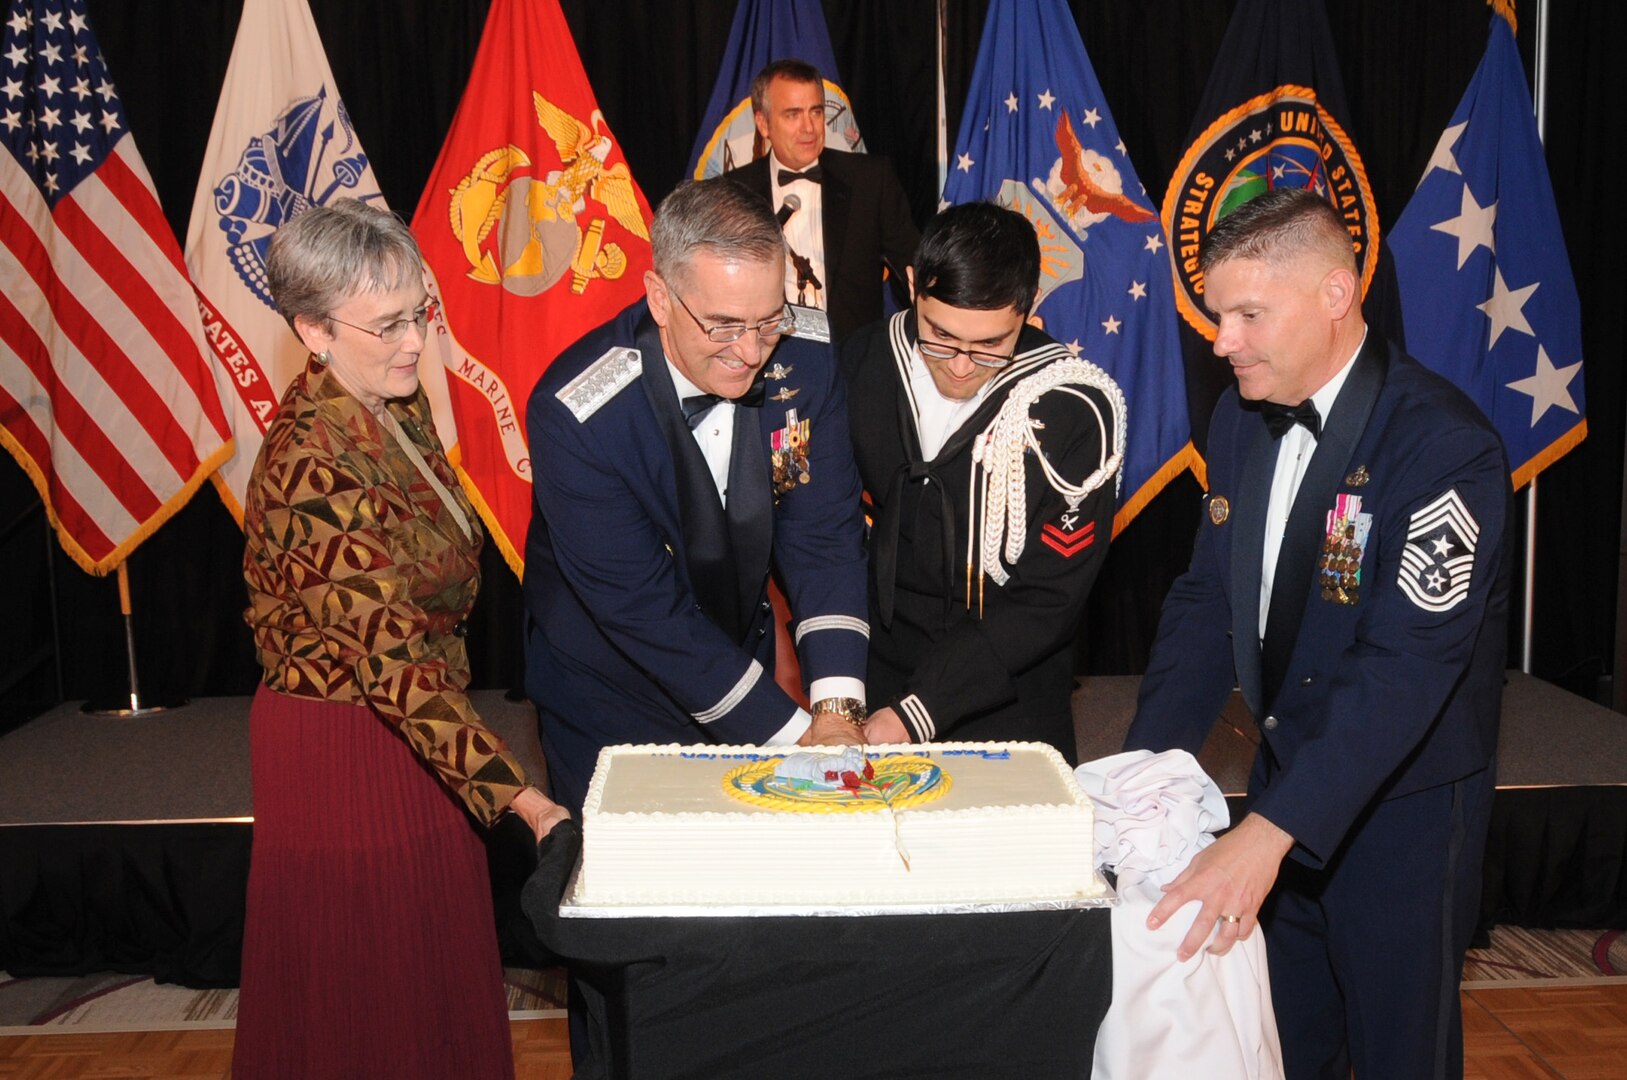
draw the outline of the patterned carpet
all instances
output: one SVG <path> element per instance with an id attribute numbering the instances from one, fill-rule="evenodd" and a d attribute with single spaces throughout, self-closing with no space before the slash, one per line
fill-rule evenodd
<path id="1" fill-rule="evenodd" d="M 229 1028 L 236 1024 L 237 990 L 197 990 L 153 983 L 149 978 L 108 973 L 64 978 L 15 978 L 0 972 L 0 1035 L 70 1029 L 78 1033 L 119 1031 Z M 1462 982 L 1467 989 L 1524 985 L 1575 985 L 1627 979 L 1627 934 L 1613 930 L 1533 930 L 1503 926 L 1492 930 L 1490 948 L 1469 951 Z M 565 988 L 564 970 L 509 968 L 504 973 L 512 1019 L 531 1019 L 563 1015 Z"/>
<path id="2" fill-rule="evenodd" d="M 235 989 L 198 990 L 154 983 L 150 978 L 107 973 L 77 977 L 14 978 L 0 972 L 0 1035 L 71 1029 L 77 1033 L 148 1030 L 176 1030 L 234 1027 L 239 996 Z M 565 982 L 563 968 L 539 969 L 505 968 L 505 982 L 511 1019 L 537 1019 L 564 1016 Z"/>

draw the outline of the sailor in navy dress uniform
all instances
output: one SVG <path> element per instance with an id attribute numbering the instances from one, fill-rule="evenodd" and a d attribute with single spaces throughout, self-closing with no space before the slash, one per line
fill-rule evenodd
<path id="1" fill-rule="evenodd" d="M 1021 215 L 987 202 L 949 207 L 929 224 L 908 275 L 915 295 L 912 308 L 857 332 L 840 350 L 850 393 L 856 459 L 873 503 L 869 741 L 1015 740 L 1048 742 L 1073 763 L 1077 754 L 1071 706 L 1074 643 L 1090 588 L 1105 558 L 1112 528 L 1126 425 L 1124 397 L 1109 375 L 1025 322 L 1039 292 L 1040 252 L 1033 226 Z"/>
<path id="2" fill-rule="evenodd" d="M 800 336 L 823 321 L 819 312 L 804 313 L 793 335 L 782 290 L 783 238 L 763 203 L 731 180 L 685 184 L 660 206 L 652 234 L 656 270 L 646 276 L 646 297 L 585 337 L 552 364 L 530 397 L 527 413 L 535 496 L 523 587 L 528 617 L 526 685 L 539 710 L 541 737 L 556 800 L 580 808 L 600 748 L 623 743 L 863 741 L 854 716 L 820 707 L 862 703 L 867 635 L 860 486 L 851 455 L 843 391 L 829 342 Z M 766 592 L 771 565 L 781 575 L 795 619 L 793 634 L 815 708 L 812 718 L 775 684 L 771 611 Z"/>
<path id="3" fill-rule="evenodd" d="M 1190 569 L 1170 590 L 1126 747 L 1198 751 L 1235 682 L 1261 729 L 1246 818 L 1197 856 L 1151 914 L 1157 926 L 1194 898 L 1203 904 L 1179 951 L 1183 961 L 1207 940 L 1220 953 L 1259 922 L 1266 934 L 1272 992 L 1289 1077 L 1386 1078 L 1462 1076 L 1459 972 L 1476 921 L 1494 766 L 1506 640 L 1511 490 L 1506 457 L 1496 432 L 1464 394 L 1364 328 L 1348 237 L 1328 202 L 1306 191 L 1281 189 L 1244 204 L 1215 227 L 1202 254 L 1208 302 L 1220 325 L 1214 351 L 1229 360 L 1239 380 L 1215 408 L 1207 456 L 1210 488 Z"/>

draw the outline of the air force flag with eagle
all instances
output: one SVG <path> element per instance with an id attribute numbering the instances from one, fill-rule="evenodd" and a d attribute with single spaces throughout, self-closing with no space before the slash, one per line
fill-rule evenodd
<path id="1" fill-rule="evenodd" d="M 1184 377 L 1165 234 L 1120 139 L 1074 21 L 1063 0 L 993 0 L 988 14 L 943 197 L 946 205 L 989 199 L 1024 214 L 1036 229 L 1043 259 L 1037 311 L 1047 333 L 1075 354 L 1104 368 L 1122 388 L 1128 406 L 1127 445 L 1115 535 L 1171 479 L 1196 459 L 1190 441 Z"/>
<path id="2" fill-rule="evenodd" d="M 1586 433 L 1579 302 L 1522 66 L 1512 30 L 1503 16 L 1493 15 L 1486 54 L 1435 149 L 1417 189 L 1391 233 L 1409 353 L 1462 388 L 1491 420 L 1505 443 L 1517 488 L 1582 440 Z"/>

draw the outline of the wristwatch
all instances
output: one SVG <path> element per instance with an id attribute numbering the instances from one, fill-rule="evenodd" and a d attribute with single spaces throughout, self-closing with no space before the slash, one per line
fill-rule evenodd
<path id="1" fill-rule="evenodd" d="M 842 697 L 829 697 L 814 702 L 810 710 L 816 715 L 823 712 L 834 713 L 841 716 L 856 727 L 864 727 L 868 720 L 868 711 L 864 702 L 856 698 Z"/>

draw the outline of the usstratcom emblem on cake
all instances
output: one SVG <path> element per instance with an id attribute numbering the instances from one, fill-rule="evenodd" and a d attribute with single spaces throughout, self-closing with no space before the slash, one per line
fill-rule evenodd
<path id="1" fill-rule="evenodd" d="M 825 813 L 860 813 L 922 805 L 941 797 L 951 788 L 951 777 L 932 761 L 918 756 L 888 756 L 869 760 L 859 749 L 850 746 L 840 754 L 800 753 L 746 764 L 726 772 L 721 786 L 728 796 L 753 805 L 779 811 Z"/>

